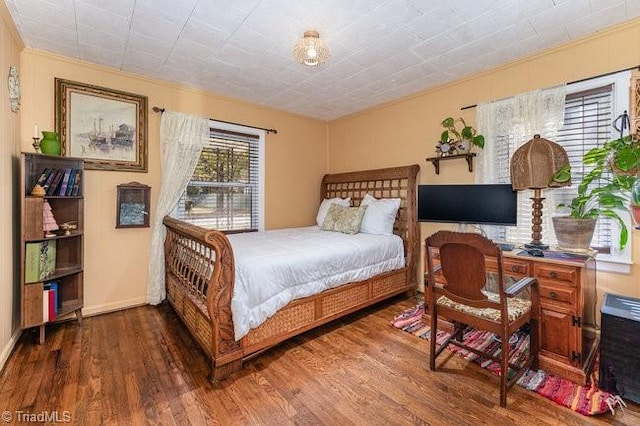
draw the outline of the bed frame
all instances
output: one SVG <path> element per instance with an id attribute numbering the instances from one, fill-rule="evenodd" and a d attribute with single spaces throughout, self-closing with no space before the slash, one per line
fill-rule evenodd
<path id="1" fill-rule="evenodd" d="M 417 287 L 417 261 L 419 254 L 419 231 L 416 216 L 416 190 L 418 165 L 325 175 L 321 187 L 321 198 L 351 197 L 353 205 L 358 206 L 367 192 L 378 198 L 401 198 L 401 205 L 394 226 L 394 233 L 403 238 L 407 266 L 401 269 L 384 273 L 363 281 L 351 283 L 291 302 L 258 327 L 253 329 L 239 341 L 235 341 L 231 304 L 234 282 L 234 258 L 232 248 L 225 234 L 216 230 L 209 230 L 166 216 L 163 221 L 167 231 L 165 242 L 166 297 L 211 361 L 210 381 L 217 382 L 241 368 L 243 361 L 282 341 L 338 318 L 404 292 L 413 292 Z"/>

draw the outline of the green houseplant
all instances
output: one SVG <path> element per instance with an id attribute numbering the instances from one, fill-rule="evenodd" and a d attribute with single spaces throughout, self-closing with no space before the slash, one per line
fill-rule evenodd
<path id="1" fill-rule="evenodd" d="M 467 125 L 462 117 L 455 119 L 451 117 L 447 117 L 441 123 L 441 125 L 445 130 L 441 133 L 440 144 L 448 144 L 453 146 L 460 153 L 465 153 L 470 152 L 471 144 L 480 148 L 484 148 L 485 140 L 484 136 L 477 133 L 477 130 L 471 126 Z M 462 126 L 460 129 L 458 125 Z"/>
<path id="2" fill-rule="evenodd" d="M 628 243 L 628 229 L 624 221 L 619 215 L 618 211 L 627 209 L 632 188 L 637 179 L 634 175 L 615 173 L 610 178 L 604 173 L 608 170 L 618 168 L 623 171 L 637 166 L 638 162 L 631 159 L 632 154 L 628 150 L 629 144 L 620 138 L 606 143 L 602 147 L 590 149 L 583 157 L 583 163 L 594 167 L 583 177 L 578 186 L 578 193 L 569 204 L 560 204 L 559 207 L 566 207 L 570 210 L 568 216 L 552 218 L 559 246 L 570 249 L 588 249 L 598 216 L 608 217 L 616 221 L 620 228 L 619 246 L 622 250 Z M 569 166 L 565 165 L 552 176 L 551 181 L 561 182 L 571 177 Z M 596 181 L 605 181 L 605 185 L 595 186 L 591 185 Z"/>

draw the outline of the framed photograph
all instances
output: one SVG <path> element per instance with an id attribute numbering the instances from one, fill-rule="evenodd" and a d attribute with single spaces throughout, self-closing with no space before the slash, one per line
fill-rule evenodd
<path id="1" fill-rule="evenodd" d="M 101 87 L 55 78 L 55 111 L 56 131 L 60 134 L 61 155 L 85 159 L 85 169 L 147 172 L 147 129 L 148 97 Z"/>
<path id="2" fill-rule="evenodd" d="M 130 228 L 149 227 L 150 197 L 150 187 L 146 185 L 136 182 L 129 182 L 131 183 L 117 185 L 117 200 L 116 223 L 116 228 Z"/>

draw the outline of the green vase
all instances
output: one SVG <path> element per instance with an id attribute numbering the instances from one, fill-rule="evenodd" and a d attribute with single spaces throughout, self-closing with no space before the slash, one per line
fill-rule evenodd
<path id="1" fill-rule="evenodd" d="M 40 142 L 40 149 L 43 154 L 56 155 L 61 155 L 61 145 L 58 136 L 57 132 L 46 131 L 42 131 L 43 137 Z"/>

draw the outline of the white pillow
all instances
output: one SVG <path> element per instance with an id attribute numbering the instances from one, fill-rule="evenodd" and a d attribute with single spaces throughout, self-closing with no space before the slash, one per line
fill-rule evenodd
<path id="1" fill-rule="evenodd" d="M 337 204 L 346 207 L 351 207 L 351 199 L 352 198 L 348 197 L 344 199 L 337 197 L 330 199 L 323 199 L 317 213 L 316 221 L 318 226 L 322 227 L 324 221 L 328 211 L 331 204 Z"/>
<path id="2" fill-rule="evenodd" d="M 388 235 L 393 235 L 393 227 L 400 204 L 400 198 L 377 199 L 369 194 L 366 194 L 360 205 L 364 205 L 368 206 L 365 212 L 360 228 L 360 232 L 369 234 Z"/>

